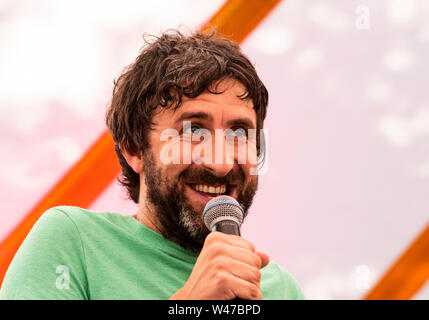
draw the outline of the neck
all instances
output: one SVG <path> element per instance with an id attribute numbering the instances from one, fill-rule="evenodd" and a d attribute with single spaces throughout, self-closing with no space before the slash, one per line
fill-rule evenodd
<path id="1" fill-rule="evenodd" d="M 158 227 L 158 223 L 146 204 L 139 207 L 139 209 L 135 215 L 133 215 L 134 218 L 147 227 L 152 230 L 160 234 L 162 234 L 160 227 Z"/>

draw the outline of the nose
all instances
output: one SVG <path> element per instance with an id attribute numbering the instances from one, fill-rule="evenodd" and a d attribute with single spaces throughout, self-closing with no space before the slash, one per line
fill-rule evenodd
<path id="1" fill-rule="evenodd" d="M 214 175 L 218 177 L 223 177 L 227 175 L 233 169 L 236 164 L 235 149 L 233 145 L 229 144 L 225 141 L 225 137 L 217 135 L 215 139 L 212 140 L 212 144 L 210 148 L 205 148 L 206 151 L 210 151 L 210 154 L 205 154 L 201 160 L 201 165 L 208 170 Z"/>
<path id="2" fill-rule="evenodd" d="M 204 167 L 208 170 L 214 175 L 218 177 L 223 177 L 227 175 L 233 169 L 234 165 L 234 163 L 228 164 L 230 163 L 222 163 L 218 164 L 211 162 L 213 163 L 209 163 L 203 162 L 202 165 Z"/>

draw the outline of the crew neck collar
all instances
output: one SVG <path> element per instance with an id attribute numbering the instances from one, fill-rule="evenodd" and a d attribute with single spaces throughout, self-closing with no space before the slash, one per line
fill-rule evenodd
<path id="1" fill-rule="evenodd" d="M 191 262 L 195 262 L 196 258 L 199 256 L 199 252 L 194 252 L 188 249 L 184 248 L 175 242 L 171 240 L 166 238 L 161 234 L 151 229 L 139 221 L 132 215 L 126 215 L 124 216 L 136 232 L 138 234 L 144 234 L 149 240 L 153 240 L 150 242 L 159 249 L 167 252 L 174 255 Z"/>

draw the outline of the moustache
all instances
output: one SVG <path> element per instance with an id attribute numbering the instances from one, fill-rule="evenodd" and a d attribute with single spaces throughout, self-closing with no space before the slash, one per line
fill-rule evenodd
<path id="1" fill-rule="evenodd" d="M 181 178 L 185 181 L 198 182 L 202 182 L 215 185 L 232 184 L 238 185 L 239 184 L 243 184 L 245 178 L 244 174 L 242 170 L 238 169 L 234 171 L 232 170 L 226 175 L 222 177 L 219 177 L 213 174 L 209 171 L 204 169 L 200 170 L 196 169 L 187 169 L 181 173 Z"/>

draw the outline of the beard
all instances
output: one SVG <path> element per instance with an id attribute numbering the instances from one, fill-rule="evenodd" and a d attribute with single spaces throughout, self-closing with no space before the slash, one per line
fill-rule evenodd
<path id="1" fill-rule="evenodd" d="M 189 203 L 185 195 L 185 191 L 186 181 L 200 181 L 206 184 L 229 184 L 234 183 L 237 187 L 238 192 L 237 201 L 242 206 L 244 214 L 243 219 L 247 216 L 248 210 L 251 205 L 258 186 L 258 181 L 257 176 L 252 176 L 245 185 L 245 176 L 241 168 L 235 171 L 230 171 L 225 177 L 217 177 L 205 169 L 198 170 L 194 168 L 185 169 L 175 180 L 163 175 L 162 168 L 157 167 L 152 153 L 148 151 L 143 153 L 144 169 L 144 174 L 146 187 L 146 198 L 153 210 L 151 214 L 156 221 L 156 226 L 164 237 L 177 243 L 184 248 L 196 252 L 201 251 L 206 237 L 210 232 L 205 225 L 201 216 L 202 212 L 196 212 Z"/>

